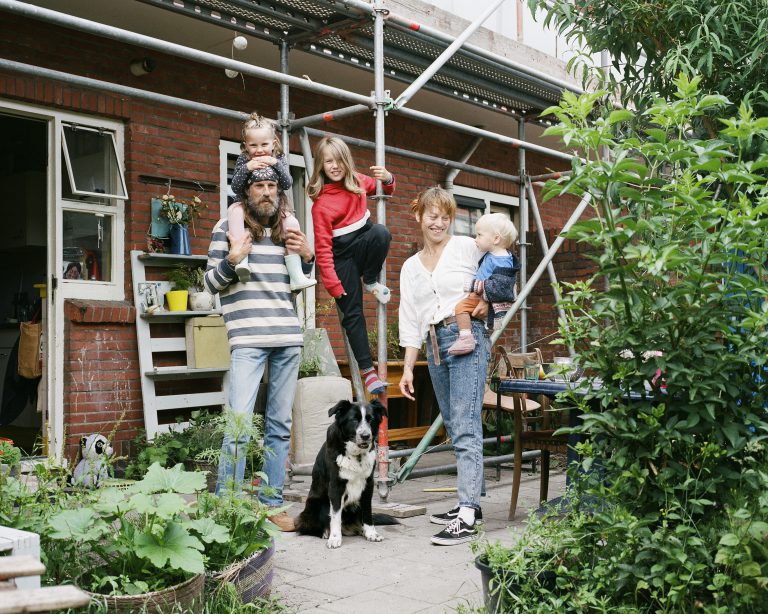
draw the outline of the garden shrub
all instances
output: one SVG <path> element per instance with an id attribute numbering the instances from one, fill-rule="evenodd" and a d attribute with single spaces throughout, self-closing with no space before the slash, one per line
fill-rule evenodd
<path id="1" fill-rule="evenodd" d="M 582 424 L 574 430 L 582 435 L 580 472 L 571 469 L 572 505 L 564 514 L 532 521 L 521 545 L 527 556 L 509 565 L 519 571 L 518 611 L 703 612 L 764 612 L 768 579 L 768 461 L 766 450 L 768 391 L 766 380 L 768 305 L 768 118 L 755 117 L 747 104 L 740 105 L 736 116 L 719 119 L 720 131 L 714 138 L 700 137 L 701 118 L 732 107 L 724 97 L 699 93 L 699 78 L 678 77 L 673 101 L 659 99 L 642 113 L 613 109 L 601 114 L 598 105 L 605 92 L 577 96 L 566 94 L 560 105 L 547 110 L 561 122 L 547 131 L 579 151 L 571 175 L 546 187 L 545 196 L 592 193 L 594 217 L 575 224 L 568 237 L 590 245 L 598 269 L 592 278 L 564 286 L 562 334 L 566 344 L 575 346 L 590 381 L 601 380 L 601 386 L 579 400 Z M 546 590 L 522 574 L 526 561 L 540 560 L 543 553 L 557 577 L 555 590 Z"/>

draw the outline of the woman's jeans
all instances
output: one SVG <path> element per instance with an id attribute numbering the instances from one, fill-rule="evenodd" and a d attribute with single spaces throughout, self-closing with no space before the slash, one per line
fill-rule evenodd
<path id="1" fill-rule="evenodd" d="M 474 351 L 470 354 L 454 356 L 448 354 L 447 350 L 458 338 L 459 329 L 457 323 L 436 327 L 435 332 L 440 355 L 440 365 L 435 366 L 431 343 L 426 344 L 429 370 L 434 390 L 448 435 L 453 443 L 456 456 L 459 506 L 479 509 L 484 477 L 483 470 L 483 436 L 481 414 L 487 370 L 490 357 L 490 342 L 484 323 L 472 319 L 472 333 L 477 343 Z"/>
<path id="2" fill-rule="evenodd" d="M 282 491 L 285 479 L 285 467 L 289 452 L 292 420 L 292 408 L 297 382 L 301 348 L 297 346 L 265 348 L 237 348 L 232 351 L 229 378 L 229 401 L 232 411 L 246 415 L 251 420 L 265 366 L 269 366 L 264 434 L 264 460 L 263 471 L 268 479 L 267 490 L 259 489 L 259 501 L 271 506 L 283 505 Z M 226 432 L 222 445 L 216 490 L 217 495 L 227 487 L 229 481 L 233 480 L 236 493 L 242 487 L 249 437 L 248 433 L 238 433 Z"/>

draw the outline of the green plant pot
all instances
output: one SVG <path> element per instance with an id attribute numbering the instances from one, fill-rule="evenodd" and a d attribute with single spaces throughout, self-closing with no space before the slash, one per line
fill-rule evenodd
<path id="1" fill-rule="evenodd" d="M 508 594 L 519 592 L 521 588 L 520 584 L 512 579 L 509 573 L 501 569 L 491 567 L 487 560 L 487 555 L 481 554 L 475 558 L 475 566 L 481 573 L 484 602 L 485 607 L 489 614 L 502 614 L 512 610 L 513 603 Z M 555 573 L 551 571 L 543 571 L 538 573 L 539 584 L 544 588 L 550 590 L 555 587 Z M 531 575 L 537 572 L 533 571 L 527 572 Z"/>

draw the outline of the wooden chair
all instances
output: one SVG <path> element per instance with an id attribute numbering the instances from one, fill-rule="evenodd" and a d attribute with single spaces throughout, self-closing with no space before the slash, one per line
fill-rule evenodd
<path id="1" fill-rule="evenodd" d="M 522 454 L 524 449 L 541 450 L 540 485 L 539 501 L 547 501 L 551 452 L 567 454 L 567 436 L 561 435 L 555 436 L 556 427 L 551 424 L 551 415 L 548 397 L 542 396 L 540 404 L 530 400 L 523 394 L 502 395 L 492 392 L 492 403 L 497 413 L 497 421 L 501 411 L 511 411 L 514 417 L 514 463 L 512 487 L 508 520 L 514 520 L 516 513 L 522 470 Z M 537 360 L 541 365 L 541 354 L 538 349 L 534 352 L 519 354 L 509 354 L 502 348 L 496 349 L 506 366 L 508 377 L 521 378 L 523 366 L 526 360 Z M 503 377 L 498 372 L 491 377 L 491 392 L 495 388 L 494 383 Z"/>
<path id="2" fill-rule="evenodd" d="M 501 452 L 501 411 L 513 414 L 515 400 L 519 398 L 524 400 L 526 409 L 524 415 L 533 421 L 538 419 L 537 411 L 540 407 L 540 403 L 530 399 L 525 395 L 516 394 L 510 395 L 498 395 L 495 389 L 490 384 L 486 384 L 483 402 L 483 409 L 494 414 L 494 423 L 496 434 L 496 451 L 497 457 Z M 497 347 L 494 362 L 490 370 L 491 374 L 489 380 L 493 382 L 508 377 L 522 379 L 525 362 L 529 360 L 539 361 L 541 365 L 541 355 L 538 349 L 533 352 L 517 354 L 508 354 L 503 347 Z M 496 480 L 500 479 L 500 465 L 496 465 Z M 525 427 L 531 428 L 527 421 Z"/>

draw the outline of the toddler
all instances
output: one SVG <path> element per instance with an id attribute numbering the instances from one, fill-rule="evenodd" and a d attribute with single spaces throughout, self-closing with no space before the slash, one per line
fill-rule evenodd
<path id="1" fill-rule="evenodd" d="M 482 258 L 475 278 L 468 282 L 464 290 L 470 292 L 469 296 L 458 303 L 455 310 L 455 315 L 459 331 L 459 338 L 447 349 L 450 355 L 461 355 L 470 353 L 474 350 L 476 342 L 471 332 L 471 314 L 481 298 L 490 302 L 488 325 L 495 329 L 499 327 L 515 296 L 515 279 L 519 264 L 511 249 L 518 236 L 517 230 L 511 220 L 502 213 L 494 213 L 481 216 L 475 224 L 475 242 L 479 250 L 486 252 Z"/>
<path id="2" fill-rule="evenodd" d="M 277 175 L 278 190 L 285 191 L 293 187 L 287 157 L 282 153 L 275 122 L 253 112 L 243 125 L 242 134 L 241 154 L 237 159 L 231 185 L 233 191 L 237 199 L 244 199 L 248 185 L 254 181 L 265 180 Z M 284 259 L 290 278 L 290 287 L 292 291 L 299 291 L 315 285 L 316 281 L 304 275 L 299 254 L 289 250 Z M 238 201 L 229 206 L 227 215 L 229 231 L 235 239 L 245 234 L 244 204 Z M 244 283 L 250 280 L 251 274 L 247 255 L 235 268 L 239 280 Z M 299 223 L 295 216 L 290 212 L 281 219 L 284 234 L 289 230 L 300 230 Z"/>
<path id="3" fill-rule="evenodd" d="M 373 395 L 383 392 L 385 385 L 375 372 L 369 346 L 363 309 L 363 288 L 373 294 L 383 305 L 390 300 L 390 290 L 377 280 L 389 248 L 391 234 L 385 226 L 371 222 L 366 200 L 367 195 L 375 193 L 377 179 L 382 181 L 384 194 L 392 194 L 394 190 L 394 176 L 382 166 L 370 166 L 374 178 L 357 173 L 348 147 L 339 137 L 323 137 L 315 150 L 313 173 L 307 187 L 307 193 L 313 202 L 312 214 L 314 227 L 316 261 L 322 282 L 343 313 L 342 323 L 368 391 Z"/>

